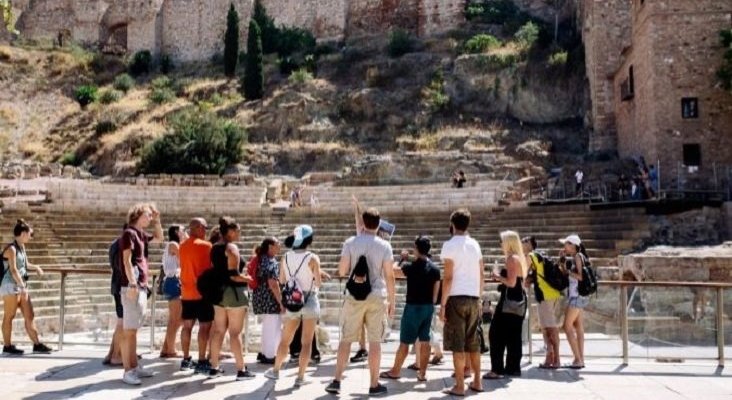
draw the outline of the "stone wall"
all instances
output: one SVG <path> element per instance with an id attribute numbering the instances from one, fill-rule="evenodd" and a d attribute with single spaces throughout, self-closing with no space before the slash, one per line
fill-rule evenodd
<path id="1" fill-rule="evenodd" d="M 649 217 L 651 236 L 648 244 L 655 245 L 665 245 L 684 246 L 718 244 L 724 241 L 726 225 L 724 213 L 721 208 L 704 207 L 700 209 L 669 215 L 655 215 Z"/>
<path id="2" fill-rule="evenodd" d="M 615 82 L 619 153 L 623 156 L 643 156 L 650 161 L 660 160 L 661 169 L 668 172 L 661 176 L 663 185 L 675 184 L 676 168 L 683 162 L 683 144 L 700 144 L 704 171 L 710 173 L 712 164 L 723 165 L 732 164 L 732 152 L 728 151 L 732 143 L 729 127 L 732 123 L 732 96 L 717 84 L 716 71 L 721 63 L 724 50 L 719 42 L 719 31 L 732 26 L 732 3 L 711 0 L 697 1 L 668 0 L 648 2 L 641 6 L 639 1 L 634 4 L 633 45 L 626 53 L 624 63 L 615 76 Z M 681 104 L 683 97 L 696 97 L 699 102 L 699 119 L 682 119 Z M 619 95 L 621 83 L 628 78 L 631 65 L 634 71 L 635 93 L 631 100 L 623 102 Z"/>
<path id="3" fill-rule="evenodd" d="M 120 0 L 112 2 L 105 0 L 37 0 L 22 4 L 18 26 L 25 37 L 35 39 L 55 39 L 60 32 L 68 33 L 78 43 L 98 46 L 109 51 L 119 47 L 122 51 L 133 52 L 146 49 L 158 54 L 163 53 L 182 61 L 203 60 L 222 50 L 226 16 L 231 0 Z M 398 27 L 423 36 L 443 32 L 462 24 L 464 0 L 269 0 L 264 0 L 264 4 L 278 25 L 294 26 L 311 30 L 317 38 L 325 40 L 339 40 L 350 37 L 380 35 Z M 232 0 L 241 18 L 241 43 L 245 43 L 248 24 L 254 4 L 254 0 Z"/>
<path id="4" fill-rule="evenodd" d="M 585 58 L 587 74 L 592 101 L 591 116 L 593 130 L 590 140 L 590 151 L 612 150 L 616 149 L 616 126 L 615 122 L 613 76 L 621 62 L 621 54 L 624 48 L 630 44 L 630 3 L 626 0 L 582 0 L 580 10 L 582 21 L 582 33 L 585 46 Z"/>

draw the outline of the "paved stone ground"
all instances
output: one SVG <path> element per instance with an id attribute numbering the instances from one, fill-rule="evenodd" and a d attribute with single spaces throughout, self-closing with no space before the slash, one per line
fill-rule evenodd
<path id="1" fill-rule="evenodd" d="M 160 360 L 146 354 L 143 365 L 157 372 L 155 377 L 148 379 L 139 387 L 130 387 L 121 383 L 121 369 L 103 367 L 100 360 L 105 355 L 103 350 L 70 349 L 48 355 L 30 355 L 20 358 L 0 357 L 0 399 L 52 400 L 69 398 L 90 399 L 223 399 L 230 400 L 301 399 L 316 400 L 337 398 L 324 392 L 324 387 L 332 377 L 335 361 L 332 355 L 326 356 L 318 368 L 310 368 L 308 374 L 312 383 L 299 389 L 293 389 L 295 369 L 287 369 L 276 383 L 263 378 L 264 366 L 254 365 L 250 367 L 257 375 L 256 379 L 243 382 L 234 382 L 232 360 L 226 360 L 223 365 L 228 374 L 220 378 L 207 380 L 190 372 L 178 372 L 178 360 Z M 570 370 L 547 371 L 525 364 L 522 378 L 499 381 L 483 381 L 488 393 L 468 395 L 475 398 L 510 399 L 514 400 L 531 399 L 623 399 L 664 400 L 687 399 L 713 400 L 732 399 L 732 370 L 717 368 L 716 363 L 682 364 L 647 363 L 631 361 L 631 366 L 621 367 L 617 360 L 597 359 L 589 362 L 586 369 L 578 372 Z M 386 382 L 390 392 L 386 398 L 401 399 L 450 399 L 440 391 L 452 385 L 450 365 L 446 364 L 429 370 L 427 383 L 418 383 L 413 372 L 405 370 L 402 380 Z M 368 372 L 364 363 L 349 366 L 343 385 L 342 399 L 367 399 Z M 386 353 L 381 365 L 390 365 L 393 360 L 393 353 Z M 487 355 L 483 360 L 483 368 L 487 368 L 489 363 Z"/>

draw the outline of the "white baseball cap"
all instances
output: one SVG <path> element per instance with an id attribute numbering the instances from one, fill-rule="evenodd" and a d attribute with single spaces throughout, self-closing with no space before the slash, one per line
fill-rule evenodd
<path id="1" fill-rule="evenodd" d="M 580 246 L 582 242 L 579 236 L 575 234 L 571 234 L 573 235 L 570 235 L 565 238 L 559 240 L 560 243 L 564 244 L 568 243 L 572 244 L 576 246 Z"/>

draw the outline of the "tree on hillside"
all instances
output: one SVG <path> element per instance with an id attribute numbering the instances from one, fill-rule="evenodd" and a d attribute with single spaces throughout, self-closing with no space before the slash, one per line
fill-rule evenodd
<path id="1" fill-rule="evenodd" d="M 238 63 L 239 49 L 239 16 L 232 2 L 227 15 L 227 23 L 224 41 L 224 71 L 226 76 L 231 77 L 235 76 Z"/>
<path id="2" fill-rule="evenodd" d="M 246 65 L 242 88 L 246 99 L 250 100 L 261 99 L 264 93 L 263 61 L 262 36 L 261 30 L 256 21 L 252 20 L 249 25 L 248 33 L 247 50 Z"/>
<path id="3" fill-rule="evenodd" d="M 8 32 L 13 33 L 17 33 L 13 25 L 14 19 L 12 11 L 12 5 L 10 0 L 0 0 L 0 23 Z"/>
<path id="4" fill-rule="evenodd" d="M 269 54 L 274 53 L 277 49 L 278 31 L 273 18 L 268 15 L 266 9 L 261 2 L 261 0 L 255 0 L 254 11 L 253 10 L 252 20 L 254 20 L 260 28 L 262 36 L 262 46 L 264 54 Z"/>

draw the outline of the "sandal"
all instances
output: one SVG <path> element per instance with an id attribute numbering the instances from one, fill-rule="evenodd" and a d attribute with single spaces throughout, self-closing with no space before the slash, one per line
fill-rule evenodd
<path id="1" fill-rule="evenodd" d="M 442 393 L 450 396 L 463 397 L 466 395 L 463 393 L 458 393 L 453 391 L 453 389 L 444 389 L 442 392 Z"/>
<path id="2" fill-rule="evenodd" d="M 380 378 L 385 379 L 398 380 L 402 377 L 398 376 L 393 376 L 389 371 L 385 371 L 379 374 L 379 376 Z"/>
<path id="3" fill-rule="evenodd" d="M 555 370 L 559 368 L 560 367 L 551 364 L 547 364 L 543 363 L 538 365 L 538 368 L 542 369 Z"/>
<path id="4" fill-rule="evenodd" d="M 407 368 L 411 370 L 418 371 L 420 370 L 419 365 L 418 367 L 417 363 L 410 364 Z"/>
<path id="5" fill-rule="evenodd" d="M 417 374 L 417 381 L 420 382 L 426 382 L 427 380 L 426 376 Z"/>
<path id="6" fill-rule="evenodd" d="M 435 356 L 430 360 L 429 364 L 432 365 L 442 365 L 443 363 L 443 357 L 439 357 Z"/>
<path id="7" fill-rule="evenodd" d="M 484 374 L 482 378 L 488 380 L 497 380 L 504 379 L 504 376 L 502 375 L 497 374 L 491 371 L 485 374 Z"/>
<path id="8" fill-rule="evenodd" d="M 179 355 L 176 353 L 160 353 L 159 358 L 163 359 L 174 358 L 179 358 Z"/>
<path id="9" fill-rule="evenodd" d="M 582 364 L 569 364 L 571 365 L 567 365 L 566 368 L 578 370 L 585 368 L 586 367 Z"/>
<path id="10" fill-rule="evenodd" d="M 485 392 L 485 390 L 481 388 L 479 388 L 481 389 L 475 388 L 471 385 L 469 385 L 468 388 L 469 390 L 474 392 L 479 393 Z"/>

